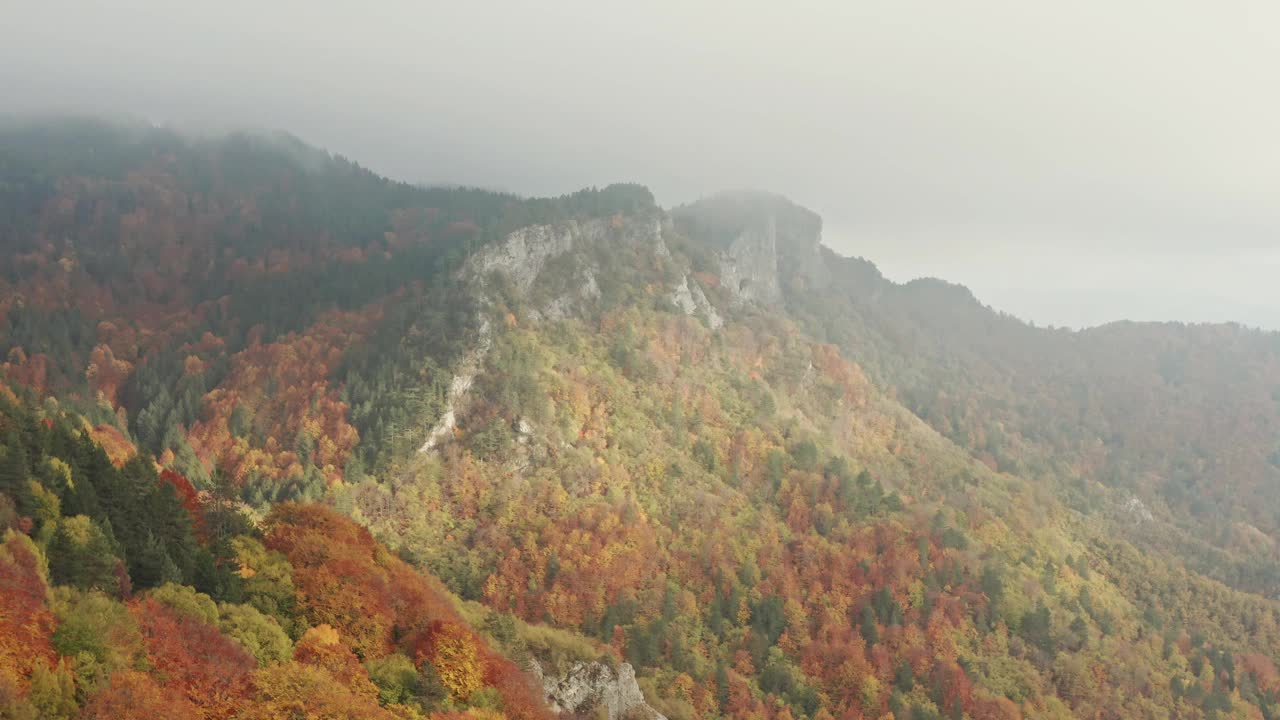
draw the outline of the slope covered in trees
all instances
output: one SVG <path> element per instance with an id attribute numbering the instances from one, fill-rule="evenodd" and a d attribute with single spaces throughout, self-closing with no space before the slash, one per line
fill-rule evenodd
<path id="1" fill-rule="evenodd" d="M 161 129 L 62 120 L 4 128 L 0 135 L 0 250 L 5 260 L 0 278 L 1 360 L 6 376 L 36 389 L 82 399 L 95 422 L 124 407 L 121 419 L 143 448 L 200 482 L 213 464 L 231 454 L 233 479 L 277 498 L 303 497 L 376 463 L 380 448 L 397 444 L 401 431 L 439 413 L 442 373 L 472 330 L 451 274 L 469 254 L 515 227 L 588 213 L 597 214 L 653 205 L 647 190 L 623 186 L 539 201 L 477 190 L 417 188 L 383 179 L 344 159 L 314 150 L 287 136 L 237 135 L 215 140 L 190 140 Z M 373 340 L 377 353 L 358 351 Z"/>
<path id="2" fill-rule="evenodd" d="M 2 492 L 12 506 L 5 568 L 17 588 L 9 615 L 35 654 L 0 646 L 15 704 L 69 696 L 67 713 L 118 713 L 131 702 L 173 716 L 371 716 L 449 711 L 528 717 L 546 712 L 509 660 L 536 657 L 558 672 L 541 623 L 578 634 L 576 657 L 631 661 L 651 704 L 670 718 L 1280 718 L 1280 605 L 1275 601 L 1274 491 L 1275 336 L 1235 328 L 1122 325 L 1081 333 L 1035 329 L 986 310 L 964 290 L 933 281 L 894 286 L 865 261 L 837 257 L 819 246 L 820 217 L 773 195 L 723 196 L 664 214 L 643 187 L 616 186 L 549 200 L 400 185 L 287 138 L 186 139 L 166 131 L 63 122 L 0 131 L 4 375 L 33 399 L 8 403 Z M 409 566 L 426 569 L 467 602 L 464 614 Z M 195 639 L 217 651 L 190 660 Z"/>
<path id="3" fill-rule="evenodd" d="M 1275 699 L 1233 682 L 1197 684 L 1188 672 L 1216 677 L 1246 654 L 1275 657 L 1278 606 L 1185 572 L 1173 557 L 1147 558 L 1109 536 L 1105 522 L 1072 511 L 1035 483 L 992 471 L 885 396 L 833 347 L 809 339 L 790 321 L 750 310 L 718 330 L 669 307 L 663 297 L 587 309 L 580 317 L 538 321 L 537 284 L 525 296 L 497 302 L 488 309 L 509 328 L 494 343 L 455 442 L 436 457 L 417 458 L 385 482 L 338 493 L 376 531 L 402 539 L 408 551 L 461 592 L 531 620 L 544 620 L 609 642 L 638 667 L 650 669 L 656 705 L 670 716 L 915 717 L 1218 717 L 1271 706 Z M 625 246 L 615 246 L 636 288 L 658 286 L 671 267 L 627 257 Z M 602 286 L 623 280 L 598 267 L 593 275 Z M 494 426 L 511 435 L 494 450 Z"/>
<path id="4" fill-rule="evenodd" d="M 229 497 L 196 493 L 182 475 L 157 469 L 148 455 L 135 455 L 121 467 L 112 464 L 76 415 L 60 412 L 52 401 L 39 410 L 24 405 L 6 389 L 0 389 L 0 453 L 5 467 L 0 497 L 0 714 L 7 718 L 405 718 L 437 716 L 548 718 L 539 687 L 466 621 L 447 592 L 387 551 L 349 519 L 321 505 L 282 504 L 255 527 Z"/>
<path id="5" fill-rule="evenodd" d="M 778 211 L 774 214 L 805 238 L 828 271 L 818 277 L 802 268 L 779 264 L 784 307 L 813 336 L 836 344 L 922 419 L 993 468 L 1048 484 L 1070 505 L 1091 515 L 1128 505 L 1135 511 L 1118 513 L 1116 527 L 1142 546 L 1187 558 L 1198 570 L 1237 587 L 1280 598 L 1280 507 L 1274 501 L 1280 482 L 1280 334 L 1237 326 L 1123 322 L 1077 332 L 1034 327 L 981 305 L 966 289 L 930 278 L 899 285 L 885 280 L 871 263 L 816 248 L 817 234 Z M 717 243 L 724 233 L 760 221 L 715 199 L 677 210 L 681 223 L 704 245 Z"/>

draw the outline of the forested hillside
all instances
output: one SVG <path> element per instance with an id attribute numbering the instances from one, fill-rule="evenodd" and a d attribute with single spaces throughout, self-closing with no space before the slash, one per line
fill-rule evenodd
<path id="1" fill-rule="evenodd" d="M 464 618 L 450 594 L 387 551 L 350 520 L 320 505 L 281 504 L 256 524 L 244 514 L 225 481 L 200 494 L 179 474 L 157 467 L 149 455 L 132 453 L 124 464 L 115 464 L 82 418 L 59 410 L 54 400 L 34 409 L 0 386 L 0 529 L 0 712 L 7 718 L 278 718 L 287 717 L 414 718 L 429 712 L 467 711 L 469 716 L 549 717 L 535 680 L 498 652 Z"/>
<path id="2" fill-rule="evenodd" d="M 1200 571 L 1231 585 L 1274 598 L 1280 596 L 1280 462 L 1280 334 L 1237 326 L 1123 322 L 1078 332 L 1034 327 L 981 305 L 965 288 L 930 278 L 900 285 L 888 281 L 866 260 L 839 257 L 823 247 L 821 264 L 830 270 L 816 281 L 801 268 L 780 267 L 787 311 L 812 336 L 836 344 L 909 409 L 993 469 L 1048 485 L 1072 507 L 1093 516 L 1127 506 L 1115 526 L 1141 547 L 1178 556 Z M 714 212 L 699 205 L 677 211 L 685 218 L 702 217 L 702 229 L 687 221 L 694 233 L 713 243 Z"/>
<path id="3" fill-rule="evenodd" d="M 30 399 L 4 401 L 7 578 L 25 594 L 6 594 L 7 618 L 48 651 L 2 655 L 11 714 L 59 702 L 63 716 L 109 717 L 131 692 L 211 717 L 363 717 L 459 712 L 533 718 L 552 712 L 518 665 L 532 660 L 550 687 L 589 660 L 631 663 L 650 707 L 668 718 L 1001 718 L 1280 718 L 1280 646 L 1275 499 L 1280 340 L 1242 328 L 1123 324 L 1080 333 L 1033 328 L 982 307 L 967 291 L 934 280 L 894 286 L 865 261 L 838 257 L 820 245 L 821 218 L 779 197 L 729 194 L 664 213 L 644 188 L 627 184 L 546 200 L 394 183 L 287 137 L 186 138 L 156 129 L 62 120 L 0 131 L 0 345 L 5 380 Z M 195 628 L 225 645 L 235 688 L 167 644 Z M 574 708 L 618 720 L 626 713 L 603 701 Z"/>

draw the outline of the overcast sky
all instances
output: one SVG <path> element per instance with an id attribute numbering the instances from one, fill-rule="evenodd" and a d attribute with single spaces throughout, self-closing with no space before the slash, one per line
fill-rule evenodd
<path id="1" fill-rule="evenodd" d="M 0 111 L 84 110 L 131 114 L 156 121 L 284 129 L 399 179 L 476 184 L 535 195 L 618 181 L 642 181 L 668 206 L 725 188 L 760 188 L 782 193 L 824 215 L 828 246 L 875 261 L 894 280 L 930 274 L 969 285 L 982 300 L 1040 324 L 1081 325 L 1116 319 L 1238 320 L 1280 329 L 1280 3 L 1107 0 L 1044 2 L 981 0 L 784 1 L 602 0 L 359 2 L 0 0 Z"/>

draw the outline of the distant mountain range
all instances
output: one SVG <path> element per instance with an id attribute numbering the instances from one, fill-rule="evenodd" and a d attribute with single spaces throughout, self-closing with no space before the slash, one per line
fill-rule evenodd
<path id="1" fill-rule="evenodd" d="M 1238 302 L 1223 297 L 1190 291 L 1172 294 L 1143 291 L 1128 292 L 1093 290 L 1045 290 L 1008 288 L 1004 289 L 987 289 L 982 294 L 983 300 L 994 307 L 1011 311 L 1016 307 L 1016 315 L 1040 319 L 1039 325 L 1054 325 L 1079 329 L 1099 326 L 1120 320 L 1115 311 L 1119 307 L 1127 308 L 1130 319 L 1144 321 L 1199 323 L 1235 323 L 1271 331 L 1280 330 L 1280 309 Z"/>

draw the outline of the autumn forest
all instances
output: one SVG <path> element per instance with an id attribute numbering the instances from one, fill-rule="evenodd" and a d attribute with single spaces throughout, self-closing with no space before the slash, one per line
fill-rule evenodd
<path id="1" fill-rule="evenodd" d="M 665 210 L 642 185 L 614 185 L 551 198 L 398 183 L 285 134 L 245 133 L 199 138 L 145 125 L 66 118 L 0 124 L 0 719 L 532 718 L 846 720 L 1280 719 L 1280 335 L 1233 325 L 1118 323 L 1082 331 L 1035 327 L 986 307 L 965 288 L 934 279 L 894 284 L 866 259 L 839 256 L 821 244 L 822 218 L 787 199 L 764 193 L 727 193 Z"/>

